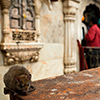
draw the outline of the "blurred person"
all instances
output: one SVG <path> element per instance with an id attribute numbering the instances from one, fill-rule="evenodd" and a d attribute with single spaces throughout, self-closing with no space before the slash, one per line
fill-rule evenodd
<path id="1" fill-rule="evenodd" d="M 85 23 L 84 24 L 85 18 L 83 15 L 82 20 L 82 29 L 81 33 L 82 31 L 81 36 L 82 34 L 81 38 L 82 36 L 82 41 L 81 42 L 82 46 L 85 46 L 86 44 L 84 37 L 86 35 L 87 31 L 87 27 Z"/>
<path id="2" fill-rule="evenodd" d="M 90 25 L 90 29 L 89 29 L 87 34 L 85 36 L 86 46 L 100 47 L 100 30 L 97 24 L 98 24 L 98 19 L 96 17 L 92 17 L 89 24 Z"/>

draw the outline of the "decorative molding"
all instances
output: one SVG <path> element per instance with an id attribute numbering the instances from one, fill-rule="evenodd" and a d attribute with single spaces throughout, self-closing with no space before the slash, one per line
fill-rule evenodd
<path id="1" fill-rule="evenodd" d="M 63 10 L 64 14 L 67 15 L 73 15 L 73 17 L 76 13 L 76 8 L 72 7 L 67 7 L 65 6 Z"/>
<path id="2" fill-rule="evenodd" d="M 4 56 L 4 65 L 10 65 L 20 63 L 26 63 L 24 62 L 28 61 L 32 63 L 33 62 L 37 62 L 39 59 L 39 51 L 43 48 L 44 44 L 45 43 L 36 43 L 32 42 L 34 43 L 2 43 L 0 44 L 1 48 L 0 48 L 3 52 Z"/>
<path id="3" fill-rule="evenodd" d="M 63 8 L 67 10 L 67 8 L 73 7 L 77 9 L 79 8 L 79 6 L 80 0 L 62 0 L 63 2 Z"/>
<path id="4" fill-rule="evenodd" d="M 32 43 L 0 43 L 0 48 L 1 50 L 12 51 L 16 51 L 23 50 L 21 51 L 27 50 L 31 50 L 32 48 L 32 50 L 37 48 L 38 49 L 44 48 L 43 47 L 44 43 L 38 43 L 32 42 L 34 43 L 30 42 Z"/>
<path id="5" fill-rule="evenodd" d="M 12 31 L 12 38 L 13 40 L 18 42 L 19 41 L 37 41 L 37 36 L 35 35 L 37 35 L 35 31 L 30 31 L 22 32 L 16 31 Z"/>

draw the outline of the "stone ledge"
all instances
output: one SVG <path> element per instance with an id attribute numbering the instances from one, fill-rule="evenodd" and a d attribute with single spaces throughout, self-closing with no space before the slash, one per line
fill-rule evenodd
<path id="1" fill-rule="evenodd" d="M 32 42 L 34 43 L 18 43 L 20 44 L 14 43 L 0 43 L 0 49 L 3 50 L 19 50 L 28 49 L 26 50 L 38 48 L 39 49 L 43 48 L 44 43 L 36 43 Z"/>
<path id="2" fill-rule="evenodd" d="M 98 68 L 87 70 L 77 73 L 67 74 L 69 75 L 64 75 L 53 78 L 43 79 L 45 80 L 34 81 L 33 84 L 36 88 L 36 90 L 32 92 L 28 95 L 27 96 L 23 96 L 17 95 L 16 98 L 20 98 L 17 100 L 34 100 L 32 99 L 37 100 L 100 100 L 100 69 L 98 66 Z"/>

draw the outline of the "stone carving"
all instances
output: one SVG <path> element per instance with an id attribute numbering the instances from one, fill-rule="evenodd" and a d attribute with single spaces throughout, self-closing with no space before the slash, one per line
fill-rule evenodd
<path id="1" fill-rule="evenodd" d="M 37 62 L 39 59 L 39 52 L 35 52 L 34 54 L 33 52 L 32 58 L 31 56 L 30 62 Z"/>
<path id="2" fill-rule="evenodd" d="M 24 63 L 25 61 L 29 61 L 29 62 L 37 62 L 39 60 L 39 51 L 36 51 L 36 52 L 31 52 L 29 55 L 28 52 L 14 52 L 14 53 L 7 52 L 5 53 L 5 59 L 4 59 L 5 61 L 4 61 L 4 65 L 12 65 L 12 64 Z M 23 53 L 26 53 L 24 56 L 22 55 Z M 21 55 L 20 55 L 21 54 Z"/>
<path id="3" fill-rule="evenodd" d="M 16 43 L 11 44 L 13 43 L 7 43 L 9 44 L 5 43 L 7 44 L 3 43 L 2 43 L 0 44 L 1 46 L 0 50 L 1 49 L 3 51 L 4 55 L 4 65 L 10 65 L 20 63 L 26 63 L 24 62 L 28 61 L 32 63 L 33 62 L 37 62 L 39 59 L 39 52 L 42 47 L 43 49 L 43 45 L 45 44 L 41 43 L 20 43 L 16 45 Z"/>
<path id="4" fill-rule="evenodd" d="M 67 7 L 67 8 L 64 8 L 64 11 L 63 11 L 65 15 L 72 15 L 74 17 L 74 15 L 76 14 L 76 8 L 73 7 Z M 65 4 L 64 4 L 65 5 Z M 65 7 L 65 6 L 64 7 Z"/>
<path id="5" fill-rule="evenodd" d="M 23 63 L 27 61 L 31 62 L 35 62 L 38 61 L 39 57 L 39 52 L 42 48 L 44 44 L 45 43 L 41 43 L 40 40 L 39 36 L 40 28 L 36 27 L 35 26 L 35 15 L 34 9 L 35 9 L 32 0 L 1 0 L 1 4 L 3 12 L 3 36 L 4 36 L 1 44 L 0 42 L 0 49 L 2 50 L 4 57 L 4 65 L 10 65 L 19 63 Z M 37 3 L 36 7 L 37 9 L 39 5 Z M 36 25 L 40 26 L 40 22 Z M 38 12 L 38 8 L 37 10 L 35 10 L 37 12 Z M 36 22 L 40 20 L 38 17 L 38 20 Z M 9 19 L 9 15 L 10 13 L 10 17 Z M 39 13 L 38 13 L 39 15 L 41 14 Z M 34 0 L 37 1 L 39 0 Z M 37 19 L 37 14 L 36 17 Z M 9 23 L 10 20 L 10 25 Z"/>
<path id="6" fill-rule="evenodd" d="M 32 41 L 36 42 L 37 38 L 36 40 L 37 36 L 35 35 L 37 35 L 35 31 L 31 32 L 20 32 L 14 31 L 13 30 L 12 35 L 13 40 L 20 41 L 20 40 L 24 41 L 22 40 L 27 41 Z"/>

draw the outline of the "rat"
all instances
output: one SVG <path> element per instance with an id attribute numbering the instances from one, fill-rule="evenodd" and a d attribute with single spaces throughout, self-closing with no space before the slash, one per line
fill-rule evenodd
<path id="1" fill-rule="evenodd" d="M 3 80 L 4 78 L 4 82 L 6 87 L 4 90 L 4 91 L 7 90 L 8 92 L 8 90 L 13 93 L 14 93 L 14 96 L 16 94 L 27 95 L 30 90 L 30 88 L 33 88 L 31 90 L 35 90 L 35 86 L 34 88 L 31 84 L 31 74 L 30 73 L 25 67 L 21 66 L 12 66 L 4 76 Z M 7 93 L 5 92 L 4 92 L 5 94 Z"/>

